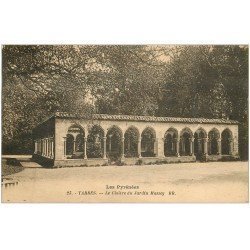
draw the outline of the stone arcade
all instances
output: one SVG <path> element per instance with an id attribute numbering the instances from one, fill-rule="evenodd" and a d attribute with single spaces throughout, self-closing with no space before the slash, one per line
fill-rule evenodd
<path id="1" fill-rule="evenodd" d="M 103 165 L 120 162 L 127 164 L 146 164 L 160 161 L 172 163 L 177 162 L 189 162 L 200 160 L 216 161 L 224 158 L 224 160 L 238 158 L 238 121 L 219 119 L 189 118 L 161 117 L 99 114 L 93 115 L 91 119 L 83 118 L 77 118 L 67 113 L 57 112 L 56 114 L 38 126 L 33 130 L 34 142 L 34 151 L 33 158 L 44 165 L 57 167 L 62 166 L 90 166 Z"/>

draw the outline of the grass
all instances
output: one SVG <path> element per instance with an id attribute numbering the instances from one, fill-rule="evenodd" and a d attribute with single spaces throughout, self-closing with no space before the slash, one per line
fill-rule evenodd
<path id="1" fill-rule="evenodd" d="M 20 172 L 24 169 L 21 165 L 19 161 L 16 159 L 2 159 L 2 170 L 1 175 L 4 176 L 10 175 L 16 173 Z"/>

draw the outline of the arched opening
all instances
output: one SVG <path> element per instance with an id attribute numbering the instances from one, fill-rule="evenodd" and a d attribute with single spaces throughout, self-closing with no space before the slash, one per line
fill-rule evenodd
<path id="1" fill-rule="evenodd" d="M 180 145 L 180 153 L 182 156 L 186 156 L 191 155 L 191 145 L 192 135 L 193 135 L 190 129 L 184 129 L 181 134 Z"/>
<path id="2" fill-rule="evenodd" d="M 134 127 L 131 127 L 125 132 L 124 137 L 124 149 L 125 157 L 129 158 L 130 157 L 138 157 L 138 146 L 139 134 L 138 130 Z"/>
<path id="3" fill-rule="evenodd" d="M 194 137 L 194 153 L 196 157 L 196 159 L 201 159 L 201 158 L 205 153 L 205 143 L 207 143 L 206 138 L 207 138 L 207 134 L 204 129 L 200 128 L 202 129 L 199 129 L 195 132 Z"/>
<path id="4" fill-rule="evenodd" d="M 84 151 L 83 147 L 84 143 L 84 130 L 78 125 L 73 125 L 68 129 L 66 137 L 66 155 L 68 159 L 82 158 L 84 157 Z"/>
<path id="5" fill-rule="evenodd" d="M 151 128 L 147 128 L 143 130 L 141 137 L 141 156 L 144 157 L 154 157 L 156 156 L 155 149 L 155 131 Z"/>
<path id="6" fill-rule="evenodd" d="M 114 126 L 110 128 L 107 133 L 107 143 L 106 141 L 107 154 L 108 158 L 112 161 L 117 161 L 121 157 L 122 149 L 121 143 L 122 137 L 122 133 L 120 129 L 118 127 Z"/>
<path id="7" fill-rule="evenodd" d="M 229 129 L 225 129 L 222 133 L 221 136 L 221 140 L 222 154 L 225 155 L 230 155 L 231 153 L 231 146 L 232 134 L 230 130 Z"/>
<path id="8" fill-rule="evenodd" d="M 219 153 L 218 140 L 220 136 L 219 131 L 216 129 L 212 129 L 208 134 L 209 143 L 209 147 L 208 154 L 211 155 L 217 155 Z"/>
<path id="9" fill-rule="evenodd" d="M 103 129 L 99 126 L 98 125 L 94 125 L 89 131 L 87 142 L 87 154 L 88 158 L 102 158 L 103 156 L 104 145 L 103 147 L 104 140 L 103 142 L 104 133 Z"/>
<path id="10" fill-rule="evenodd" d="M 164 139 L 164 154 L 166 157 L 170 156 L 174 156 L 177 155 L 177 148 L 176 146 L 178 133 L 176 129 L 170 128 L 170 130 L 169 128 L 165 134 Z"/>

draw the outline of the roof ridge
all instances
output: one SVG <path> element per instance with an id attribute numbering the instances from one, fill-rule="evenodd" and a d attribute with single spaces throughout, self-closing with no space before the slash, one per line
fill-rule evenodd
<path id="1" fill-rule="evenodd" d="M 110 119 L 129 120 L 146 121 L 167 122 L 187 122 L 192 123 L 196 122 L 203 123 L 221 123 L 234 124 L 238 124 L 238 122 L 239 121 L 220 118 L 214 118 L 192 117 L 171 117 L 153 116 L 133 115 L 113 114 L 93 114 L 92 118 L 97 119 L 105 119 L 109 120 Z M 65 112 L 56 112 L 54 117 L 63 118 L 85 118 L 89 119 L 91 117 L 85 116 L 77 117 L 76 115 Z"/>

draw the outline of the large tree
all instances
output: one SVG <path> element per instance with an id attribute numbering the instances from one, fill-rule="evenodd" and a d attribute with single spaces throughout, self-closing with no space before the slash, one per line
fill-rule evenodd
<path id="1" fill-rule="evenodd" d="M 244 46 L 125 46 L 118 45 L 106 46 L 76 46 L 72 45 L 52 46 L 39 45 L 25 46 L 12 45 L 3 47 L 3 133 L 4 151 L 29 151 L 32 147 L 31 132 L 33 127 L 56 111 L 64 111 L 73 113 L 80 116 L 97 113 L 148 115 L 192 117 L 223 118 L 237 119 L 240 123 L 240 148 L 243 156 L 247 155 L 246 146 L 248 142 L 247 128 L 248 124 L 247 100 L 248 96 L 248 48 Z"/>
<path id="2" fill-rule="evenodd" d="M 182 46 L 172 59 L 168 66 L 168 72 L 163 93 L 163 97 L 159 103 L 159 110 L 158 115 L 170 116 L 193 117 L 220 118 L 229 118 L 237 120 L 240 122 L 239 130 L 240 146 L 241 155 L 244 160 L 247 156 L 248 142 L 248 74 L 248 46 Z"/>

